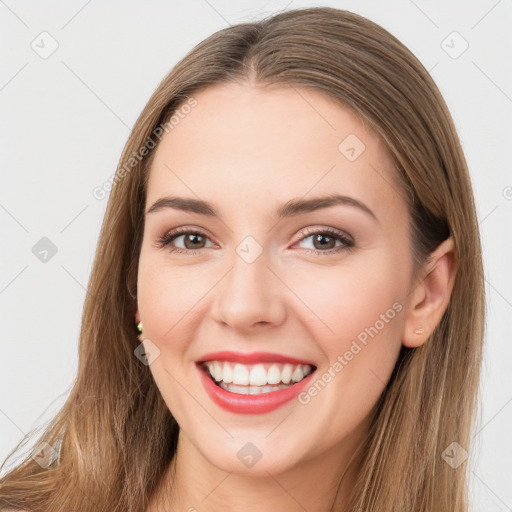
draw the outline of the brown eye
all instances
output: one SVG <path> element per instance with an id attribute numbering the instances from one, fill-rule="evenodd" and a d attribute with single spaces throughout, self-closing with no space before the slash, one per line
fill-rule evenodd
<path id="1" fill-rule="evenodd" d="M 327 236 L 323 234 L 320 233 L 313 236 L 313 244 L 316 250 L 317 249 L 331 249 L 335 247 L 336 243 L 336 242 L 335 238 L 331 236 Z"/>
<path id="2" fill-rule="evenodd" d="M 203 249 L 215 245 L 209 240 L 208 236 L 199 231 L 191 230 L 187 230 L 182 228 L 180 229 L 171 231 L 163 236 L 158 240 L 158 247 L 162 248 L 167 247 L 170 252 L 187 253 L 187 252 L 194 253 L 195 250 Z"/>
<path id="3" fill-rule="evenodd" d="M 184 244 L 186 249 L 196 249 L 204 247 L 205 241 L 205 237 L 199 234 L 195 233 L 189 233 L 191 234 L 182 235 L 180 235 L 184 237 Z"/>
<path id="4" fill-rule="evenodd" d="M 352 248 L 354 246 L 354 242 L 346 235 L 342 232 L 335 231 L 331 228 L 323 228 L 325 229 L 307 230 L 302 233 L 302 237 L 298 243 L 301 244 L 306 243 L 307 245 L 302 247 L 308 252 L 319 254 L 330 254 L 335 253 Z"/>

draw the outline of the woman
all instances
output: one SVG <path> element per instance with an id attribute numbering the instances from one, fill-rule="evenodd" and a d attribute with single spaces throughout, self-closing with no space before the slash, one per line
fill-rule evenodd
<path id="1" fill-rule="evenodd" d="M 476 399 L 483 336 L 484 292 L 480 241 L 469 174 L 452 120 L 436 85 L 418 60 L 390 33 L 359 15 L 331 8 L 308 8 L 281 13 L 260 22 L 241 24 L 217 32 L 193 49 L 163 80 L 137 120 L 119 163 L 103 224 L 84 308 L 77 380 L 66 403 L 40 440 L 34 454 L 0 480 L 0 506 L 31 510 L 173 511 L 178 510 L 467 511 L 465 463 Z"/>

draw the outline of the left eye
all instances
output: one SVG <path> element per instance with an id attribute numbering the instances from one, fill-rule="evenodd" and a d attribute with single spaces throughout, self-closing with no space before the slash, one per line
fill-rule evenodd
<path id="1" fill-rule="evenodd" d="M 158 247 L 162 248 L 168 246 L 170 252 L 187 253 L 193 253 L 197 250 L 213 246 L 207 235 L 199 231 L 189 230 L 176 230 L 162 236 L 158 241 Z M 309 232 L 305 232 L 301 233 L 302 236 L 298 243 L 302 243 L 311 238 L 311 242 L 309 247 L 304 247 L 308 252 L 319 253 L 328 253 L 337 252 L 351 247 L 355 244 L 349 237 L 340 232 L 325 229 Z M 181 247 L 175 245 L 181 238 Z M 209 241 L 210 245 L 206 245 Z"/>
<path id="2" fill-rule="evenodd" d="M 308 249 L 323 252 L 329 252 L 338 248 L 350 247 L 353 245 L 352 241 L 340 233 L 336 233 L 329 231 L 317 231 L 303 237 L 298 243 L 304 242 L 309 239 L 311 239 Z"/>

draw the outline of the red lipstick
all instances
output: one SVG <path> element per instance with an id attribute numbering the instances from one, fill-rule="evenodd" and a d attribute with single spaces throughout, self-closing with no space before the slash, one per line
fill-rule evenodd
<path id="1" fill-rule="evenodd" d="M 221 361 L 237 362 L 244 364 L 254 364 L 268 362 L 275 362 L 295 364 L 302 364 L 314 366 L 312 362 L 292 357 L 274 353 L 266 352 L 256 352 L 246 353 L 227 351 L 220 351 L 206 354 L 201 357 L 197 362 L 214 361 L 214 360 Z"/>
<path id="2" fill-rule="evenodd" d="M 215 404 L 227 411 L 240 414 L 261 414 L 270 412 L 291 401 L 304 389 L 311 384 L 313 372 L 317 368 L 310 362 L 304 360 L 273 353 L 263 352 L 255 352 L 247 354 L 225 351 L 204 354 L 196 363 L 200 376 L 200 380 L 208 395 Z M 203 363 L 207 361 L 226 361 L 248 365 L 268 362 L 282 363 L 296 365 L 310 365 L 314 370 L 301 380 L 282 389 L 256 394 L 243 394 L 229 391 L 221 387 L 211 376 Z"/>

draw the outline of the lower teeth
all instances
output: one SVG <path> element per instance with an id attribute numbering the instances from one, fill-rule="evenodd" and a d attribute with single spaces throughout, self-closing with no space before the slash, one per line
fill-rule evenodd
<path id="1" fill-rule="evenodd" d="M 229 392 L 234 393 L 248 395 L 248 394 L 253 395 L 267 393 L 290 387 L 292 384 L 287 385 L 285 384 L 276 385 L 254 386 L 244 386 L 231 384 L 227 384 L 223 382 L 216 383 L 225 390 Z"/>

